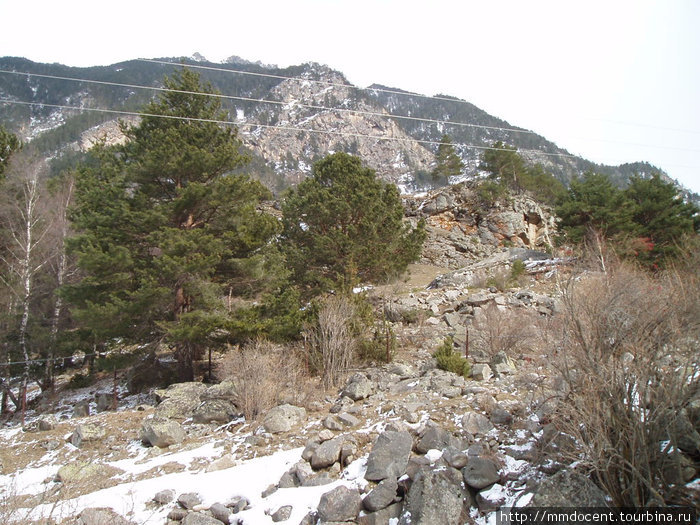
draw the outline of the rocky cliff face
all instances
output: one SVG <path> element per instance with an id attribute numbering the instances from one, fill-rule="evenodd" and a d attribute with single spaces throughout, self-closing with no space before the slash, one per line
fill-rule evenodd
<path id="1" fill-rule="evenodd" d="M 466 182 L 436 191 L 421 197 L 410 197 L 406 199 L 407 214 L 416 218 L 425 218 L 428 228 L 428 238 L 424 248 L 422 262 L 449 268 L 459 268 L 506 248 L 521 248 L 544 251 L 551 248 L 551 240 L 556 230 L 555 218 L 551 209 L 524 195 L 517 195 L 486 205 L 480 201 L 473 184 Z"/>

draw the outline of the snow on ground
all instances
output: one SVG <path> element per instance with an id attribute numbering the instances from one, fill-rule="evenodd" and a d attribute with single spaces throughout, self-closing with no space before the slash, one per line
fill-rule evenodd
<path id="1" fill-rule="evenodd" d="M 278 482 L 282 475 L 301 459 L 302 447 L 248 460 L 230 468 L 212 472 L 190 471 L 168 474 L 135 482 L 125 483 L 62 502 L 56 506 L 49 504 L 36 507 L 30 515 L 31 520 L 51 515 L 55 518 L 67 517 L 74 514 L 76 509 L 83 509 L 91 507 L 110 507 L 118 513 L 144 525 L 164 523 L 171 506 L 156 507 L 150 502 L 155 494 L 162 490 L 173 489 L 177 495 L 194 491 L 202 497 L 202 508 L 207 508 L 215 502 L 225 503 L 238 496 L 246 498 L 250 504 L 250 508 L 235 515 L 243 524 L 258 524 L 273 523 L 269 515 L 284 505 L 293 505 L 293 512 L 289 522 L 298 522 L 311 510 L 316 508 L 322 494 L 340 485 L 359 486 L 363 481 L 365 459 L 358 460 L 349 466 L 344 473 L 344 478 L 331 484 L 315 487 L 280 489 L 264 499 L 260 496 L 266 488 Z M 208 444 L 193 450 L 162 455 L 140 464 L 136 458 L 109 463 L 125 470 L 127 474 L 137 474 L 166 462 L 175 461 L 188 466 L 196 458 L 217 456 L 220 450 Z M 33 491 L 40 489 L 39 484 L 51 472 L 51 467 L 25 470 L 22 481 L 26 489 Z M 34 484 L 26 485 L 31 480 Z"/>

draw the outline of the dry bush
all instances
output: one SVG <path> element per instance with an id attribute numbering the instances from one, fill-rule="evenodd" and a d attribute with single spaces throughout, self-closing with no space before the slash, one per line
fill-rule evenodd
<path id="1" fill-rule="evenodd" d="M 323 302 L 319 310 L 316 323 L 305 331 L 305 336 L 308 346 L 309 363 L 311 370 L 320 374 L 324 388 L 330 388 L 338 386 L 354 359 L 359 342 L 356 323 L 356 308 L 349 299 L 341 296 L 329 296 Z"/>
<path id="2" fill-rule="evenodd" d="M 626 265 L 606 260 L 602 272 L 584 274 L 571 279 L 562 289 L 563 309 L 559 337 L 552 337 L 557 354 L 555 360 L 565 387 L 555 418 L 556 428 L 574 438 L 578 446 L 564 455 L 587 470 L 618 506 L 639 506 L 686 502 L 683 479 L 692 468 L 692 459 L 679 451 L 688 449 L 687 438 L 693 431 L 686 409 L 692 400 L 700 398 L 700 374 L 698 369 L 700 314 L 697 270 L 654 277 Z"/>
<path id="3" fill-rule="evenodd" d="M 504 352 L 508 355 L 527 352 L 533 346 L 535 335 L 534 327 L 537 320 L 537 314 L 524 309 L 510 309 L 500 310 L 497 305 L 491 304 L 482 310 L 482 314 L 476 317 L 470 328 L 470 340 L 475 350 L 483 352 L 490 359 L 500 352 Z"/>
<path id="4" fill-rule="evenodd" d="M 236 394 L 235 403 L 247 420 L 253 420 L 271 408 L 277 405 L 285 393 L 289 391 L 300 393 L 305 390 L 299 386 L 305 381 L 303 368 L 297 352 L 292 348 L 274 344 L 260 339 L 244 347 L 232 350 L 222 359 L 218 369 L 219 376 L 234 381 Z"/>

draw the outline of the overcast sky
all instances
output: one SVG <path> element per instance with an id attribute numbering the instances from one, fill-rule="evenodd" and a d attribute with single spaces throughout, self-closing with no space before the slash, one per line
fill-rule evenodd
<path id="1" fill-rule="evenodd" d="M 644 160 L 660 167 L 689 188 L 700 191 L 700 0 L 479 0 L 278 0 L 236 1 L 122 0 L 116 3 L 81 0 L 0 0 L 0 54 L 77 66 L 104 65 L 135 58 L 190 56 L 196 52 L 215 62 L 235 54 L 249 60 L 284 66 L 310 61 L 323 63 L 343 72 L 352 83 L 361 86 L 377 83 L 430 95 L 445 94 L 462 98 L 511 124 L 533 130 L 571 152 L 600 163 L 614 164 Z"/>

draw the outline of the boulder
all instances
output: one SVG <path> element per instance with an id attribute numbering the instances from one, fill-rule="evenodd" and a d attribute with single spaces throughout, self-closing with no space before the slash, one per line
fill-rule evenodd
<path id="1" fill-rule="evenodd" d="M 90 410 L 89 401 L 84 400 L 75 404 L 73 411 L 72 417 L 75 418 L 86 417 L 90 415 Z"/>
<path id="2" fill-rule="evenodd" d="M 177 421 L 166 419 L 165 420 L 153 418 L 144 420 L 141 427 L 140 439 L 143 443 L 160 448 L 164 448 L 174 444 L 180 443 L 185 440 L 186 435 L 182 427 Z"/>
<path id="3" fill-rule="evenodd" d="M 578 473 L 566 470 L 562 470 L 542 482 L 537 488 L 527 507 L 608 507 L 604 492 L 587 477 Z"/>
<path id="4" fill-rule="evenodd" d="M 196 493 L 183 493 L 178 497 L 177 501 L 183 509 L 191 510 L 197 505 L 202 504 L 202 499 L 200 495 Z"/>
<path id="5" fill-rule="evenodd" d="M 192 417 L 193 413 L 200 405 L 202 397 L 208 389 L 207 385 L 197 382 L 187 382 L 170 385 L 166 390 L 156 390 L 156 398 L 159 402 L 155 410 L 155 416 L 162 419 L 173 419 L 182 420 Z"/>
<path id="6" fill-rule="evenodd" d="M 168 504 L 174 500 L 175 496 L 175 491 L 171 489 L 166 489 L 168 490 L 164 490 L 157 492 L 153 498 L 154 502 L 159 504 L 164 505 Z"/>
<path id="7" fill-rule="evenodd" d="M 232 513 L 230 509 L 224 505 L 220 503 L 215 503 L 209 507 L 209 511 L 215 519 L 225 524 L 229 525 L 229 517 Z"/>
<path id="8" fill-rule="evenodd" d="M 93 442 L 102 440 L 106 434 L 105 428 L 95 423 L 85 423 L 77 426 L 71 437 L 71 442 L 75 447 L 80 447 L 85 443 Z"/>
<path id="9" fill-rule="evenodd" d="M 317 511 L 320 522 L 343 522 L 352 521 L 356 519 L 362 507 L 362 500 L 358 491 L 341 485 L 330 491 L 322 495 L 319 502 Z"/>
<path id="10" fill-rule="evenodd" d="M 227 423 L 236 417 L 239 412 L 231 401 L 223 399 L 206 399 L 194 410 L 192 418 L 195 423 Z"/>
<path id="11" fill-rule="evenodd" d="M 432 525 L 436 524 L 447 525 L 459 525 L 468 522 L 468 510 L 471 505 L 471 495 L 463 488 L 459 471 L 449 468 L 432 469 L 424 467 L 417 475 L 408 492 L 404 505 L 404 513 L 399 521 L 399 525 Z"/>
<path id="12" fill-rule="evenodd" d="M 461 423 L 465 431 L 473 435 L 486 434 L 491 431 L 494 427 L 487 417 L 475 412 L 467 412 L 462 418 Z"/>
<path id="13" fill-rule="evenodd" d="M 281 507 L 271 515 L 272 522 L 277 522 L 286 521 L 290 519 L 292 513 L 293 507 L 290 505 L 286 505 Z"/>
<path id="14" fill-rule="evenodd" d="M 85 508 L 79 515 L 74 525 L 133 525 L 133 522 L 128 520 L 115 512 L 112 508 Z"/>
<path id="15" fill-rule="evenodd" d="M 182 525 L 221 525 L 221 521 L 213 517 L 206 514 L 194 512 L 189 512 L 182 521 Z"/>
<path id="16" fill-rule="evenodd" d="M 491 369 L 495 372 L 496 376 L 507 374 L 512 374 L 516 372 L 516 367 L 514 361 L 509 357 L 503 351 L 499 351 L 491 360 L 489 364 L 490 364 Z"/>
<path id="17" fill-rule="evenodd" d="M 491 368 L 488 364 L 482 363 L 476 363 L 471 366 L 471 375 L 472 379 L 479 381 L 487 381 L 493 376 L 493 372 Z"/>
<path id="18" fill-rule="evenodd" d="M 391 478 L 397 479 L 404 473 L 408 462 L 412 447 L 412 436 L 407 432 L 400 432 L 386 431 L 379 435 L 376 440 L 368 457 L 365 478 L 370 481 L 380 481 L 384 479 Z"/>
<path id="19" fill-rule="evenodd" d="M 310 461 L 312 468 L 317 470 L 328 467 L 339 461 L 343 440 L 342 436 L 326 441 L 318 446 L 313 453 Z"/>
<path id="20" fill-rule="evenodd" d="M 416 452 L 423 454 L 432 449 L 436 449 L 441 451 L 447 447 L 451 446 L 457 448 L 462 448 L 462 444 L 461 440 L 448 431 L 435 424 L 429 424 L 421 434 L 416 444 L 415 448 Z"/>
<path id="21" fill-rule="evenodd" d="M 363 505 L 365 509 L 371 512 L 375 512 L 385 508 L 392 504 L 396 500 L 398 488 L 398 484 L 395 478 L 388 478 L 383 480 L 375 487 L 371 490 L 363 500 Z"/>
<path id="22" fill-rule="evenodd" d="M 96 408 L 97 412 L 102 412 L 111 409 L 114 399 L 113 393 L 98 393 L 95 395 L 96 403 Z"/>
<path id="23" fill-rule="evenodd" d="M 355 374 L 342 391 L 341 395 L 348 397 L 354 401 L 357 401 L 369 397 L 374 392 L 374 384 L 365 376 L 361 374 Z"/>
<path id="24" fill-rule="evenodd" d="M 479 509 L 483 514 L 497 510 L 506 503 L 507 496 L 507 492 L 503 486 L 497 483 L 492 486 L 488 489 L 483 490 L 477 493 L 476 498 L 476 502 Z"/>
<path id="25" fill-rule="evenodd" d="M 103 472 L 105 465 L 84 461 L 79 461 L 77 462 L 70 463 L 59 468 L 55 476 L 54 480 L 63 483 L 78 483 L 97 476 Z"/>
<path id="26" fill-rule="evenodd" d="M 268 412 L 263 420 L 263 426 L 267 432 L 274 433 L 287 432 L 306 419 L 306 410 L 302 407 L 285 404 L 273 408 Z"/>
<path id="27" fill-rule="evenodd" d="M 361 513 L 357 520 L 358 525 L 383 525 L 396 523 L 402 512 L 403 505 L 400 503 L 395 503 L 383 509 L 373 512 Z"/>
<path id="28" fill-rule="evenodd" d="M 489 458 L 475 456 L 477 457 L 468 457 L 467 465 L 462 470 L 463 479 L 469 487 L 479 490 L 483 489 L 500 481 L 499 468 L 497 464 Z"/>

